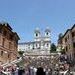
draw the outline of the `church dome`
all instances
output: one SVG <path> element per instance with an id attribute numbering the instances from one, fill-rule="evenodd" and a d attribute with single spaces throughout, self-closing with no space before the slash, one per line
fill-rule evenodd
<path id="1" fill-rule="evenodd" d="M 36 33 L 40 33 L 40 31 L 38 27 L 37 27 L 34 32 Z"/>
<path id="2" fill-rule="evenodd" d="M 45 30 L 45 32 L 50 32 L 50 28 L 48 26 Z"/>

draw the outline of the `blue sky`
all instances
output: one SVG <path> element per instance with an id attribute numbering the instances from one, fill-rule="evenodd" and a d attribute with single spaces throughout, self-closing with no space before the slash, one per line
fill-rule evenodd
<path id="1" fill-rule="evenodd" d="M 51 41 L 55 43 L 57 42 L 58 34 L 62 32 L 63 33 L 75 23 L 75 0 L 0 0 L 0 21 L 4 21 L 9 23 L 13 29 L 13 30 L 17 32 L 20 37 L 21 40 L 19 42 L 31 41 L 35 40 L 32 38 L 34 38 L 33 33 L 34 35 L 34 29 L 37 27 L 39 27 L 42 32 L 44 31 L 46 27 L 49 27 L 51 30 Z"/>

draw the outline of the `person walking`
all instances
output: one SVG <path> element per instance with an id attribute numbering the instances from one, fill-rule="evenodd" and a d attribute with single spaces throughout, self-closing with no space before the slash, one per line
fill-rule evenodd
<path id="1" fill-rule="evenodd" d="M 18 75 L 23 75 L 24 73 L 24 69 L 22 68 L 21 67 L 18 71 Z"/>
<path id="2" fill-rule="evenodd" d="M 42 67 L 41 67 L 37 68 L 37 70 L 36 75 L 46 75 L 45 72 L 44 72 Z"/>

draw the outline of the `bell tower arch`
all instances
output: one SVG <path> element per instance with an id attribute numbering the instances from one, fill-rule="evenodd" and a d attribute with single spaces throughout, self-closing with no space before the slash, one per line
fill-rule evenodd
<path id="1" fill-rule="evenodd" d="M 39 28 L 36 28 L 34 31 L 34 41 L 40 41 L 41 34 Z"/>

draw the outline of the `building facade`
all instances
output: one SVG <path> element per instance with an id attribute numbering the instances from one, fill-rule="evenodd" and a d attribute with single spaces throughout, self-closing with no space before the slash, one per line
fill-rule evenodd
<path id="1" fill-rule="evenodd" d="M 19 37 L 16 32 L 13 32 L 12 29 L 8 23 L 0 23 L 0 64 L 2 64 L 10 62 L 16 59 L 17 57 L 18 51 L 17 50 Z"/>
<path id="2" fill-rule="evenodd" d="M 50 35 L 50 30 L 51 29 L 47 28 L 46 29 L 44 32 L 44 36 L 40 34 L 42 33 L 40 32 L 39 28 L 36 28 L 34 31 L 34 41 L 32 42 L 19 43 L 18 46 L 18 51 L 24 51 L 25 53 L 25 55 L 49 55 L 50 53 L 51 41 L 50 37 L 51 33 Z"/>
<path id="3" fill-rule="evenodd" d="M 62 43 L 60 43 L 61 47 L 65 50 L 65 52 L 67 55 L 69 59 L 69 60 L 73 60 L 74 62 L 75 58 L 75 24 L 69 29 L 67 29 L 67 30 L 64 35 L 63 35 L 61 39 Z"/>

